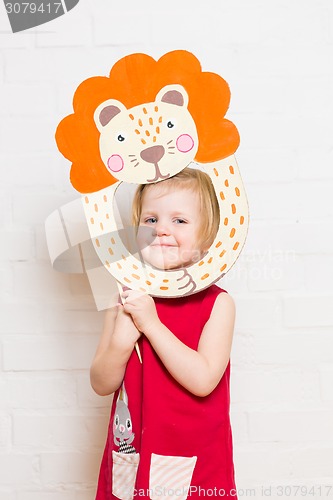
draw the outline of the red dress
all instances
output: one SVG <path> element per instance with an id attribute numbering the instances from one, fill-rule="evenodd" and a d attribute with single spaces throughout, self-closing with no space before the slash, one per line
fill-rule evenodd
<path id="1" fill-rule="evenodd" d="M 190 393 L 171 377 L 152 348 L 148 340 L 143 335 L 139 342 L 143 363 L 139 362 L 137 354 L 134 350 L 128 363 L 124 380 L 125 389 L 122 396 L 118 389 L 114 397 L 107 441 L 101 465 L 96 500 L 108 500 L 116 498 L 129 499 L 134 497 L 151 498 L 198 498 L 204 496 L 228 496 L 237 500 L 234 476 L 232 438 L 229 415 L 230 396 L 229 391 L 230 363 L 217 387 L 207 397 L 199 397 Z M 182 342 L 193 349 L 197 349 L 202 329 L 209 318 L 216 298 L 223 290 L 213 285 L 191 296 L 179 298 L 154 298 L 159 318 Z"/>

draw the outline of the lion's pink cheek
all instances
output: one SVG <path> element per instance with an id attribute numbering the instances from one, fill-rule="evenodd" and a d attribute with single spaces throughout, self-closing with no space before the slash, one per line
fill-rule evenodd
<path id="1" fill-rule="evenodd" d="M 179 136 L 176 142 L 177 149 L 181 152 L 184 153 L 186 153 L 193 149 L 194 145 L 194 141 L 191 136 L 187 134 L 182 134 L 184 135 Z"/>
<path id="2" fill-rule="evenodd" d="M 108 159 L 107 164 L 109 169 L 113 172 L 118 172 L 124 168 L 124 162 L 121 156 L 117 155 L 113 155 Z"/>

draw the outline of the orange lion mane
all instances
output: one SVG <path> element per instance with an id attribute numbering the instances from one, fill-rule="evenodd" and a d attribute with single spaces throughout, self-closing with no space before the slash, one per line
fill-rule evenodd
<path id="1" fill-rule="evenodd" d="M 239 135 L 235 125 L 224 117 L 228 109 L 230 100 L 230 91 L 227 83 L 219 75 L 209 72 L 202 72 L 200 63 L 194 55 L 186 51 L 178 50 L 166 54 L 157 61 L 145 54 L 133 54 L 120 59 L 111 69 L 109 77 L 93 77 L 81 82 L 74 95 L 73 102 L 74 113 L 64 118 L 56 129 L 56 142 L 61 153 L 72 162 L 70 177 L 73 187 L 83 194 L 101 190 L 117 181 L 106 168 L 100 157 L 99 146 L 99 134 L 94 121 L 94 113 L 99 104 L 108 99 L 116 99 L 122 102 L 128 109 L 143 103 L 153 102 L 160 89 L 167 85 L 180 84 L 185 88 L 189 96 L 188 109 L 196 124 L 199 140 L 199 148 L 194 159 L 200 163 L 210 163 L 227 157 L 235 152 L 239 144 Z"/>

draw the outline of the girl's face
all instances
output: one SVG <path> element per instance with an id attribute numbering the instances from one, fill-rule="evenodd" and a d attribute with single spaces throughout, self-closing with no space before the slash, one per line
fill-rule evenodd
<path id="1" fill-rule="evenodd" d="M 144 261 L 159 269 L 175 269 L 189 265 L 199 260 L 204 253 L 202 249 L 198 247 L 198 240 L 201 218 L 199 198 L 198 194 L 188 189 L 180 189 L 160 194 L 158 188 L 152 187 L 143 194 L 142 209 L 137 238 L 138 245 Z"/>

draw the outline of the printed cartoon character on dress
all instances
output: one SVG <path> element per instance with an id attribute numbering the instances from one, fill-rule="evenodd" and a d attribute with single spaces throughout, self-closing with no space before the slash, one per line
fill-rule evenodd
<path id="1" fill-rule="evenodd" d="M 134 439 L 134 434 L 132 430 L 132 422 L 130 413 L 128 407 L 128 399 L 124 383 L 123 383 L 118 396 L 115 411 L 114 419 L 112 428 L 114 441 L 115 445 L 119 447 L 119 451 L 112 450 L 112 459 L 113 463 L 112 472 L 112 493 L 118 498 L 122 500 L 130 500 L 133 498 L 137 472 L 140 459 L 140 455 L 131 444 Z"/>
<path id="2" fill-rule="evenodd" d="M 136 451 L 134 447 L 130 444 L 133 442 L 135 435 L 132 428 L 132 421 L 130 413 L 128 407 L 128 399 L 124 384 L 124 382 L 118 394 L 113 424 L 113 431 L 114 441 L 115 445 L 119 446 L 119 452 L 124 453 L 135 453 Z"/>
<path id="3" fill-rule="evenodd" d="M 187 51 L 175 51 L 164 55 L 158 62 L 143 54 L 133 54 L 122 59 L 112 68 L 109 78 L 92 78 L 82 83 L 74 97 L 74 113 L 63 120 L 57 131 L 58 146 L 65 156 L 72 160 L 71 181 L 76 188 L 83 192 L 82 203 L 91 240 L 101 265 L 123 285 L 155 296 L 168 297 L 182 296 L 200 291 L 220 279 L 235 263 L 245 243 L 248 225 L 248 208 L 246 195 L 234 154 L 239 144 L 239 137 L 236 127 L 224 117 L 229 106 L 230 94 L 228 85 L 219 75 L 202 71 L 199 61 Z M 211 178 L 217 197 L 221 214 L 219 227 L 215 240 L 202 260 L 184 268 L 165 271 L 143 263 L 139 255 L 130 253 L 123 242 L 115 222 L 114 203 L 115 192 L 122 182 L 141 183 L 161 182 L 188 166 L 196 168 L 196 161 Z"/>

